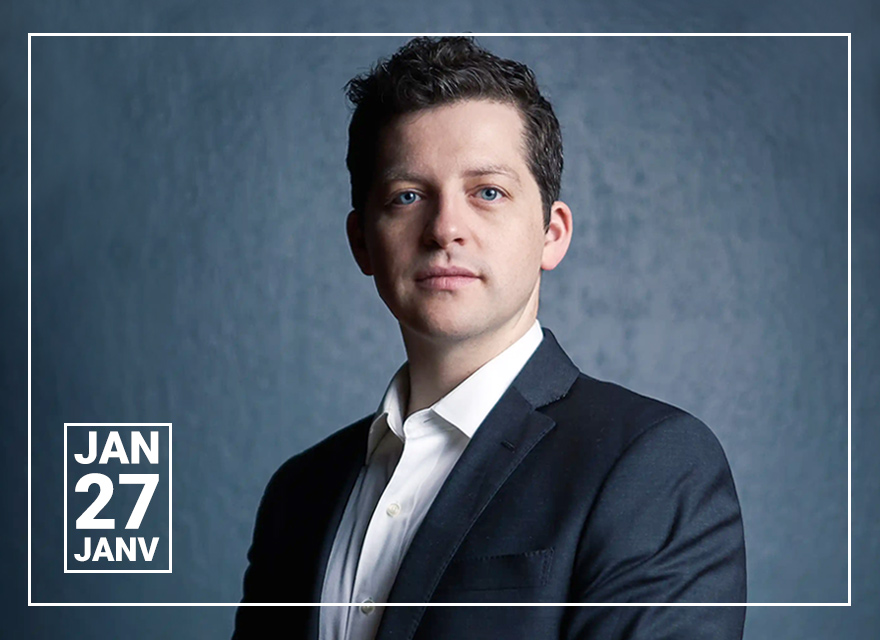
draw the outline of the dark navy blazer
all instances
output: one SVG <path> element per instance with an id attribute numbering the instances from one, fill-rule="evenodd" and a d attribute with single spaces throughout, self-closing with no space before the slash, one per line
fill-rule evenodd
<path id="1" fill-rule="evenodd" d="M 548 330 L 540 346 L 481 425 L 438 494 L 406 553 L 388 600 L 418 606 L 385 608 L 377 640 L 481 639 L 741 640 L 745 607 L 424 607 L 421 603 L 461 602 L 546 603 L 738 603 L 746 600 L 745 554 L 741 513 L 728 463 L 716 438 L 703 423 L 680 409 L 580 373 Z M 371 415 L 287 461 L 272 477 L 259 508 L 244 584 L 243 602 L 319 602 L 330 550 L 349 495 L 364 461 Z M 239 607 L 234 638 L 318 638 L 318 607 Z"/>

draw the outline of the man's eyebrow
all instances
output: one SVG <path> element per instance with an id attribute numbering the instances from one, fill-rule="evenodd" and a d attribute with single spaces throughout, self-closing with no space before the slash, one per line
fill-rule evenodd
<path id="1" fill-rule="evenodd" d="M 480 177 L 486 175 L 490 175 L 494 174 L 499 175 L 504 175 L 514 180 L 519 184 L 521 182 L 518 174 L 513 168 L 506 165 L 498 164 L 490 164 L 466 170 L 463 175 L 467 177 Z"/>
<path id="2" fill-rule="evenodd" d="M 378 182 L 384 184 L 395 182 L 420 182 L 424 179 L 418 174 L 409 172 L 405 170 L 391 168 L 381 172 L 378 178 Z"/>
<path id="3" fill-rule="evenodd" d="M 461 174 L 465 177 L 479 177 L 487 175 L 504 175 L 512 179 L 520 185 L 521 181 L 519 175 L 513 168 L 502 164 L 489 164 L 467 169 Z M 398 181 L 409 182 L 421 182 L 425 180 L 421 175 L 401 169 L 391 168 L 382 172 L 379 177 L 379 181 L 386 184 L 392 182 Z"/>

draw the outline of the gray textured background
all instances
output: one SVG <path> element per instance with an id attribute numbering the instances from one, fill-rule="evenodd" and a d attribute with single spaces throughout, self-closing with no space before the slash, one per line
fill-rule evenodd
<path id="1" fill-rule="evenodd" d="M 340 88 L 350 76 L 406 39 L 45 38 L 33 41 L 33 596 L 38 601 L 236 601 L 256 504 L 268 476 L 285 458 L 373 409 L 403 353 L 394 323 L 348 255 L 342 230 L 349 189 L 343 163 L 348 112 Z M 752 601 L 842 601 L 846 594 L 846 39 L 700 38 L 483 38 L 490 50 L 530 63 L 558 112 L 567 144 L 563 196 L 575 211 L 575 239 L 563 266 L 546 279 L 540 316 L 583 370 L 682 406 L 712 425 L 728 452 L 744 509 Z M 440 10 L 407 16 L 338 7 L 310 12 L 275 3 L 251 11 L 249 22 L 234 22 L 232 7 L 175 4 L 175 9 L 75 16 L 62 9 L 5 12 L 0 21 L 19 30 L 2 44 L 2 163 L 3 370 L 5 548 L 10 554 L 3 601 L 23 604 L 26 575 L 26 170 L 26 31 L 60 30 L 314 30 L 381 29 L 562 30 L 853 30 L 853 609 L 749 609 L 746 638 L 873 638 L 878 631 L 877 475 L 871 468 L 880 440 L 874 430 L 878 373 L 876 277 L 880 244 L 872 166 L 878 140 L 877 16 L 853 3 L 841 14 L 807 5 L 794 16 L 784 3 L 702 16 L 683 1 L 659 10 L 620 2 L 613 11 L 562 2 L 542 9 L 523 4 L 516 15 L 465 5 L 461 21 L 442 20 Z M 167 576 L 65 576 L 61 574 L 61 423 L 85 421 L 174 421 L 174 574 Z M 233 609 L 30 609 L 9 603 L 11 637 L 224 637 L 230 628 Z"/>

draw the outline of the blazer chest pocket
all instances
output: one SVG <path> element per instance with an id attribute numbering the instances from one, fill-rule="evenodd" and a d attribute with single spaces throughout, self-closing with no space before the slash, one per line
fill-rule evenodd
<path id="1" fill-rule="evenodd" d="M 545 585 L 549 578 L 554 549 L 550 548 L 515 554 L 464 557 L 452 561 L 437 586 L 437 592 L 468 590 L 474 591 L 537 588 Z"/>

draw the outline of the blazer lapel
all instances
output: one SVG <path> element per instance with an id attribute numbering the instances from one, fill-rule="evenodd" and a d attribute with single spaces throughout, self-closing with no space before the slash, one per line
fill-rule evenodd
<path id="1" fill-rule="evenodd" d="M 334 505 L 327 519 L 322 541 L 314 551 L 318 556 L 316 574 L 313 579 L 311 602 L 321 603 L 323 585 L 329 558 L 339 525 L 352 490 L 365 461 L 369 428 L 374 418 L 369 415 L 354 425 L 337 446 L 338 454 L 334 468 L 346 470 L 340 474 L 331 474 L 328 489 L 328 504 Z M 319 617 L 320 607 L 312 607 L 308 617 L 306 638 L 319 638 Z"/>
<path id="2" fill-rule="evenodd" d="M 415 536 L 403 561 L 389 597 L 389 603 L 426 603 L 430 600 L 444 571 L 474 523 L 503 484 L 532 449 L 555 425 L 554 420 L 535 410 L 560 398 L 566 394 L 579 373 L 559 346 L 551 332 L 545 329 L 545 337 L 538 349 L 481 425 L 442 487 Z M 377 637 L 386 640 L 411 638 L 424 612 L 424 606 L 411 607 L 389 607 L 384 612 Z"/>

